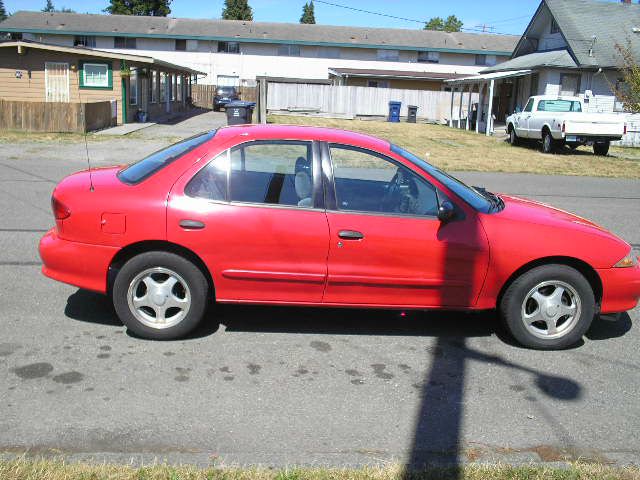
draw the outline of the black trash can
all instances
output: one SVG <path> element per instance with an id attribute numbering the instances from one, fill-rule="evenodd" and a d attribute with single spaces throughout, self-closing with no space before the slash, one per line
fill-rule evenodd
<path id="1" fill-rule="evenodd" d="M 401 102 L 397 101 L 389 101 L 389 107 L 388 122 L 400 122 L 400 118 Z"/>
<path id="2" fill-rule="evenodd" d="M 418 106 L 412 105 L 408 105 L 408 111 L 407 122 L 410 123 L 416 123 Z"/>
<path id="3" fill-rule="evenodd" d="M 228 125 L 251 124 L 252 122 L 253 111 L 256 104 L 255 102 L 235 101 L 229 103 L 225 106 Z"/>

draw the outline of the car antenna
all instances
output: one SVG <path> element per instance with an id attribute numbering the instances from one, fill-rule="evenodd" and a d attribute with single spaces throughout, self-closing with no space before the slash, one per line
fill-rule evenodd
<path id="1" fill-rule="evenodd" d="M 78 88 L 78 93 L 83 122 L 84 122 L 83 128 L 85 149 L 86 156 L 88 167 L 89 176 L 90 184 L 90 192 L 94 192 L 94 187 L 92 179 L 92 170 L 88 146 L 86 126 L 86 110 L 85 106 L 82 101 L 81 88 Z M 77 76 L 78 86 L 80 85 L 80 71 L 78 68 L 77 72 Z"/>

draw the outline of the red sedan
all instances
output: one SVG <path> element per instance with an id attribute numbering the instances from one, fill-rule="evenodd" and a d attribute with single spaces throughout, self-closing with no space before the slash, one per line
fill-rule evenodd
<path id="1" fill-rule="evenodd" d="M 346 307 L 483 310 L 497 308 L 509 331 L 523 345 L 544 349 L 562 348 L 577 343 L 598 313 L 622 312 L 634 308 L 640 296 L 640 267 L 630 245 L 592 222 L 553 207 L 468 186 L 412 154 L 384 140 L 352 132 L 324 128 L 255 125 L 228 127 L 195 136 L 155 153 L 133 165 L 83 171 L 67 177 L 56 188 L 51 199 L 57 225 L 42 238 L 40 246 L 44 274 L 56 280 L 110 295 L 120 320 L 137 335 L 157 340 L 183 337 L 201 321 L 209 302 Z"/>

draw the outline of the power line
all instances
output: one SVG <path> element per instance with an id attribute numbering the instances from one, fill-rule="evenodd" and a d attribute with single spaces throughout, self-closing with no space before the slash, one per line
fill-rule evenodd
<path id="1" fill-rule="evenodd" d="M 428 21 L 397 16 L 384 13 L 380 12 L 376 12 L 340 4 L 334 3 L 324 0 L 314 0 L 314 2 L 320 3 L 353 11 L 375 15 L 405 21 L 422 24 L 428 23 Z M 486 31 L 482 29 L 476 28 L 468 28 L 462 27 L 461 30 L 469 32 L 477 32 L 486 33 Z M 509 33 L 501 32 L 492 32 L 493 34 L 500 35 L 514 35 Z"/>

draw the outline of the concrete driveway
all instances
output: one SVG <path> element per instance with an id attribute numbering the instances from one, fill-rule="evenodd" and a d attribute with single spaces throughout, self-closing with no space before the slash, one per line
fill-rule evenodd
<path id="1" fill-rule="evenodd" d="M 50 191 L 63 176 L 85 166 L 83 143 L 23 143 L 0 146 L 0 265 L 1 278 L 0 373 L 0 452 L 66 455 L 71 459 L 177 462 L 280 465 L 301 464 L 357 465 L 391 461 L 455 463 L 471 461 L 554 461 L 579 458 L 608 462 L 640 464 L 640 350 L 640 333 L 631 326 L 640 316 L 637 308 L 616 322 L 598 320 L 578 347 L 564 352 L 535 352 L 516 347 L 504 338 L 493 314 L 413 313 L 403 316 L 393 312 L 253 307 L 223 307 L 211 311 L 205 324 L 189 340 L 156 343 L 131 337 L 118 321 L 105 298 L 42 277 L 36 243 L 53 222 L 49 204 Z M 499 174 L 461 174 L 464 180 L 498 191 L 517 193 L 577 212 L 602 224 L 640 246 L 640 181 Z M 88 143 L 95 165 L 130 161 L 160 147 L 166 133 L 185 135 L 221 120 L 221 113 L 187 120 L 193 124 L 151 127 L 143 135 Z"/>

